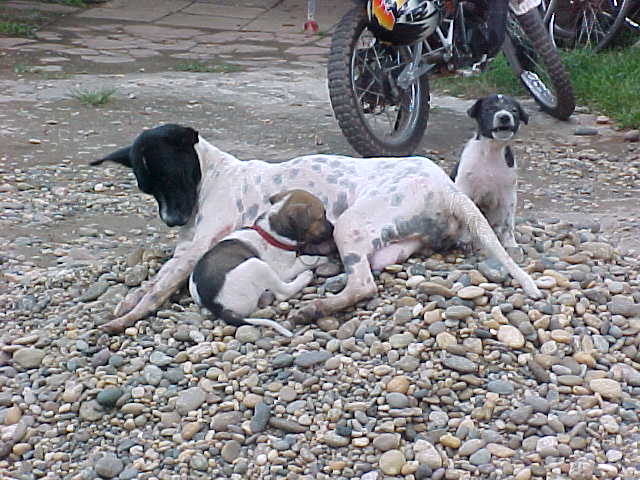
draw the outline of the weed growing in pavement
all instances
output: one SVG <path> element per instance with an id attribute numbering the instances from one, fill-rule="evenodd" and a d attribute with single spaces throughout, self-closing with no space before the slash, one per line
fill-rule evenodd
<path id="1" fill-rule="evenodd" d="M 242 71 L 245 69 L 241 66 L 223 62 L 211 64 L 206 64 L 199 61 L 191 61 L 177 64 L 174 70 L 180 71 L 202 73 L 228 73 Z"/>
<path id="2" fill-rule="evenodd" d="M 94 90 L 88 89 L 79 88 L 70 90 L 70 96 L 85 105 L 97 107 L 107 104 L 111 99 L 112 95 L 116 92 L 116 88 L 102 88 Z"/>
<path id="3" fill-rule="evenodd" d="M 0 33 L 10 36 L 27 37 L 33 37 L 36 26 L 27 24 L 11 21 L 0 21 Z"/>

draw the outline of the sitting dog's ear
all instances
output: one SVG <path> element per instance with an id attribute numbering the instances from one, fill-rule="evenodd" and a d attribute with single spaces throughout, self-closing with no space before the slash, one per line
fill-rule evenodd
<path id="1" fill-rule="evenodd" d="M 269 199 L 270 203 L 273 204 L 277 203 L 290 193 L 291 192 L 285 191 L 284 192 L 280 192 L 271 196 Z"/>
<path id="2" fill-rule="evenodd" d="M 477 99 L 474 103 L 467 111 L 468 116 L 472 118 L 477 118 L 482 101 L 482 99 Z"/>
<path id="3" fill-rule="evenodd" d="M 528 124 L 529 116 L 519 103 L 517 103 L 517 105 L 519 116 L 521 121 L 526 125 Z"/>
<path id="4" fill-rule="evenodd" d="M 120 164 L 130 168 L 132 167 L 130 156 L 131 146 L 129 146 L 120 149 L 100 159 L 91 161 L 89 164 L 93 166 L 101 164 L 106 161 L 112 161 Z"/>

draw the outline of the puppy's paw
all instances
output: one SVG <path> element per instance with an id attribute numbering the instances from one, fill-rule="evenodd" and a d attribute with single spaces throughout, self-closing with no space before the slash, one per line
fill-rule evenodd
<path id="1" fill-rule="evenodd" d="M 318 309 L 314 303 L 310 303 L 296 310 L 294 310 L 289 314 L 288 319 L 294 322 L 294 324 L 301 325 L 306 325 L 316 320 L 320 317 L 320 313 Z"/>

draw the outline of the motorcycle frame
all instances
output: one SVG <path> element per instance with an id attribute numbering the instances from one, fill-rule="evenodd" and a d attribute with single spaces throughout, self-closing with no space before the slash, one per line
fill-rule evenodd
<path id="1" fill-rule="evenodd" d="M 456 21 L 461 25 L 462 45 L 469 46 L 468 30 L 465 21 L 464 12 L 460 5 L 460 0 L 454 0 L 455 5 L 454 15 L 450 18 L 443 18 L 436 28 L 433 34 L 411 46 L 407 47 L 410 51 L 412 60 L 403 68 L 396 81 L 397 85 L 404 90 L 408 88 L 421 77 L 434 69 L 437 65 L 446 65 L 449 70 L 455 70 L 456 66 L 449 63 L 456 58 L 454 36 Z M 517 16 L 522 15 L 536 8 L 541 4 L 542 0 L 510 0 L 510 11 Z M 429 41 L 435 35 L 440 43 L 439 47 L 432 47 Z M 511 47 L 511 40 L 507 34 L 505 38 L 506 49 Z"/>

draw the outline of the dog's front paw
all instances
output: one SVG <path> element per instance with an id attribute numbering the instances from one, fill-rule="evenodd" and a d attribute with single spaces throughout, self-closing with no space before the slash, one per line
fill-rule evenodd
<path id="1" fill-rule="evenodd" d="M 525 258 L 524 254 L 524 250 L 520 247 L 516 245 L 512 246 L 504 246 L 505 250 L 511 257 L 515 262 L 520 264 L 525 261 L 524 260 Z"/>
<path id="2" fill-rule="evenodd" d="M 114 311 L 114 314 L 118 317 L 125 315 L 135 308 L 144 296 L 146 292 L 146 288 L 141 287 L 129 293 L 123 300 L 119 302 Z"/>
<path id="3" fill-rule="evenodd" d="M 543 294 L 542 293 L 536 285 L 534 281 L 530 279 L 530 282 L 528 281 L 522 285 L 522 287 L 524 291 L 527 295 L 528 296 L 533 299 L 539 299 L 543 298 Z"/>
<path id="4" fill-rule="evenodd" d="M 296 310 L 294 310 L 289 314 L 288 319 L 294 322 L 294 324 L 301 325 L 307 325 L 321 317 L 321 313 L 315 303 L 310 303 Z"/>

